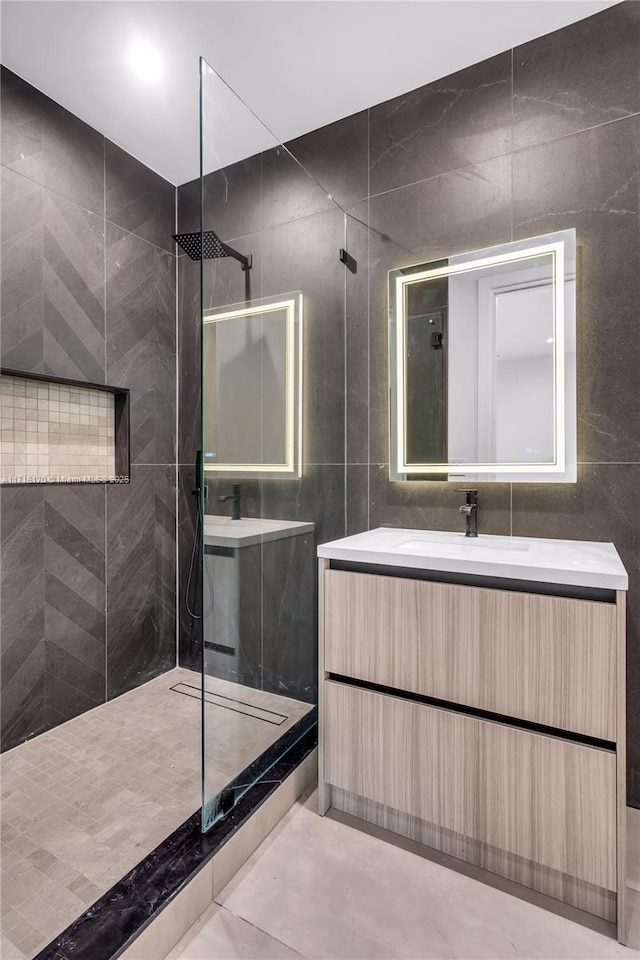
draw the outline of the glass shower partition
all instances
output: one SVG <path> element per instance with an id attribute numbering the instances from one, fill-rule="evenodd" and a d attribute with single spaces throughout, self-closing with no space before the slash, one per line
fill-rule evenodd
<path id="1" fill-rule="evenodd" d="M 202 665 L 203 829 L 207 829 L 317 723 L 316 545 L 345 534 L 345 269 L 339 253 L 347 245 L 345 212 L 206 62 L 201 60 L 201 229 L 199 237 L 201 258 L 202 571 L 203 595 Z"/>

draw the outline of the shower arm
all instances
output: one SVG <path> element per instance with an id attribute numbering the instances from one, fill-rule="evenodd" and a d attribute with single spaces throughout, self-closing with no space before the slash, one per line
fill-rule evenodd
<path id="1" fill-rule="evenodd" d="M 242 270 L 250 270 L 252 266 L 252 259 L 251 255 L 247 256 L 242 254 L 233 248 L 221 241 L 221 245 L 225 251 L 227 256 L 235 259 L 240 262 Z"/>

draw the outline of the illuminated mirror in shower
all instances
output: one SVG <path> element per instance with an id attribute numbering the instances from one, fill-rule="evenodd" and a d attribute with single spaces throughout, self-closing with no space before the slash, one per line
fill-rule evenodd
<path id="1" fill-rule="evenodd" d="M 203 398 L 204 468 L 207 473 L 236 478 L 263 476 L 300 477 L 302 458 L 302 293 L 288 294 L 210 310 L 203 318 Z"/>
<path id="2" fill-rule="evenodd" d="M 447 480 L 464 484 L 489 481 L 532 482 L 576 482 L 576 234 L 572 229 L 390 271 L 389 277 L 390 475 L 392 480 Z"/>

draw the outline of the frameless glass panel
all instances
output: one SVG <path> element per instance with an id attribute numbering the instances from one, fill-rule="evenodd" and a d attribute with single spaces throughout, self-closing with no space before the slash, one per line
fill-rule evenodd
<path id="1" fill-rule="evenodd" d="M 317 543 L 344 535 L 344 269 L 338 253 L 345 244 L 345 218 L 342 210 L 204 61 L 201 65 L 202 177 L 201 182 L 202 309 L 201 313 L 203 637 L 203 829 L 207 829 L 316 722 L 317 676 L 315 551 Z"/>

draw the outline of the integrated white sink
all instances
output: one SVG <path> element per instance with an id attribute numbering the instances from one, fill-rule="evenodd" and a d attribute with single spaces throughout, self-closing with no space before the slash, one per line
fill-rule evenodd
<path id="1" fill-rule="evenodd" d="M 531 546 L 530 541 L 510 538 L 479 536 L 475 538 L 467 538 L 464 534 L 450 533 L 442 534 L 430 533 L 416 535 L 398 542 L 395 548 L 403 553 L 435 557 L 458 557 L 462 559 L 467 559 L 476 556 L 483 556 L 488 550 L 491 555 L 499 553 L 521 552 L 529 550 Z"/>
<path id="2" fill-rule="evenodd" d="M 628 590 L 627 573 L 613 544 L 608 543 L 480 535 L 476 538 L 466 538 L 464 533 L 390 528 L 378 528 L 371 531 L 321 545 L 318 549 L 318 557 L 370 565 L 393 566 L 492 577 L 619 590 Z"/>

